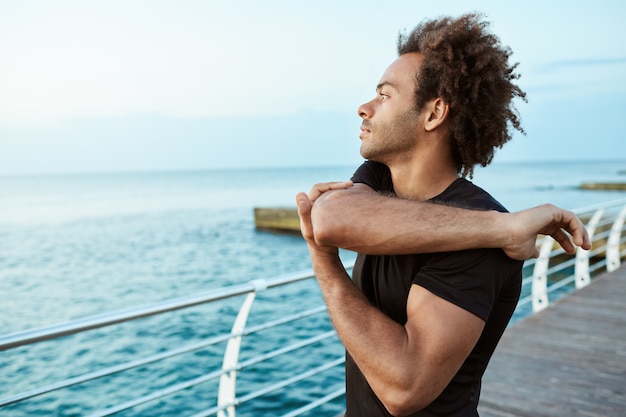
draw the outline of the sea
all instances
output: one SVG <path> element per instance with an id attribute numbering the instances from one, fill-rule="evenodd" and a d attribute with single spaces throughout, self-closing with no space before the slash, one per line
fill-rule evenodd
<path id="1" fill-rule="evenodd" d="M 0 176 L 0 335 L 51 325 L 62 322 L 204 292 L 246 282 L 311 269 L 305 242 L 299 236 L 256 230 L 252 211 L 256 207 L 295 207 L 294 196 L 298 191 L 308 191 L 314 183 L 349 179 L 356 166 L 170 172 L 150 172 Z M 0 352 L 0 399 L 49 383 L 197 341 L 230 328 L 240 302 L 215 309 L 202 307 L 142 321 L 141 327 L 128 324 Z M 473 180 L 513 212 L 549 202 L 572 210 L 626 197 L 626 192 L 580 190 L 582 182 L 626 182 L 626 160 L 561 162 L 499 163 L 476 170 Z M 223 356 L 223 345 L 154 367 L 144 367 L 120 376 L 112 376 L 0 408 L 0 416 L 80 416 L 201 375 L 205 363 Z M 215 405 L 215 385 L 207 384 L 115 414 L 129 416 L 192 415 Z M 256 399 L 238 409 L 238 416 L 272 416 L 315 399 L 318 386 L 341 386 L 343 375 L 337 372 L 315 383 Z M 241 392 L 248 392 L 262 381 L 284 378 L 306 361 L 316 363 L 343 352 L 338 341 L 302 354 L 296 362 L 260 367 L 241 380 Z M 308 281 L 301 290 L 285 294 L 266 312 L 279 316 L 322 301 L 314 280 Z M 306 415 L 335 416 L 343 409 L 342 398 Z M 314 331 L 332 328 L 327 319 L 310 321 Z M 346 251 L 341 256 L 348 262 L 356 255 Z M 242 354 L 252 355 L 256 348 L 247 346 Z"/>

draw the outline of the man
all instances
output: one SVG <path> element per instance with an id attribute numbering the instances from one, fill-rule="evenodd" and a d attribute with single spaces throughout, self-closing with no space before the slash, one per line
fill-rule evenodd
<path id="1" fill-rule="evenodd" d="M 511 215 L 485 191 L 466 180 L 476 164 L 488 165 L 495 150 L 511 138 L 508 126 L 522 130 L 511 100 L 525 95 L 512 81 L 517 77 L 508 62 L 509 53 L 476 14 L 453 19 L 447 18 L 422 23 L 407 37 L 401 37 L 398 46 L 399 58 L 387 68 L 376 89 L 376 98 L 358 108 L 361 119 L 361 155 L 368 160 L 357 170 L 351 182 L 319 184 L 308 194 L 297 194 L 302 232 L 309 246 L 313 266 L 334 325 L 347 351 L 346 366 L 347 416 L 476 416 L 481 377 L 519 299 L 522 261 L 516 260 L 535 255 L 535 233 L 551 234 L 569 253 L 575 249 L 563 227 L 572 234 L 575 244 L 588 248 L 590 243 L 582 224 L 572 213 L 547 205 Z M 359 251 L 351 280 L 338 258 L 338 247 Z"/>

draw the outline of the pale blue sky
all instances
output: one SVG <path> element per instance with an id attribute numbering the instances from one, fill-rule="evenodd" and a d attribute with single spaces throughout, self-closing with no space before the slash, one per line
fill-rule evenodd
<path id="1" fill-rule="evenodd" d="M 475 10 L 485 12 L 494 32 L 513 50 L 512 60 L 520 62 L 521 86 L 528 92 L 529 104 L 518 104 L 528 136 L 518 136 L 499 153 L 495 161 L 586 159 L 626 159 L 622 123 L 626 102 L 626 3 L 619 1 L 474 1 L 469 9 L 464 1 L 319 1 L 311 2 L 289 1 L 28 1 L 0 0 L 0 174 L 136 170 L 202 169 L 238 167 L 359 164 L 357 105 L 371 98 L 380 75 L 394 58 L 398 31 L 411 28 L 424 18 Z"/>

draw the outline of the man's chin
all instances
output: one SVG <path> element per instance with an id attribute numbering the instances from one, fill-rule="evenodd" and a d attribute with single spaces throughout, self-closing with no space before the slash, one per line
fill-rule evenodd
<path id="1" fill-rule="evenodd" d="M 370 152 L 362 147 L 361 148 L 360 153 L 361 155 L 364 159 L 369 161 L 380 162 L 374 153 Z"/>
<path id="2" fill-rule="evenodd" d="M 360 149 L 360 153 L 363 158 L 367 160 L 373 160 L 372 158 L 376 157 L 373 155 L 371 151 L 370 151 L 365 147 L 363 143 L 362 142 Z"/>

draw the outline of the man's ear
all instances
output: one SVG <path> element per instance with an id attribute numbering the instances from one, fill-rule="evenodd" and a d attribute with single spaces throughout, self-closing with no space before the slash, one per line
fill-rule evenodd
<path id="1" fill-rule="evenodd" d="M 425 130 L 430 131 L 434 130 L 441 125 L 446 121 L 449 111 L 449 104 L 441 98 L 437 98 L 425 104 L 428 111 L 427 118 L 424 125 Z"/>

